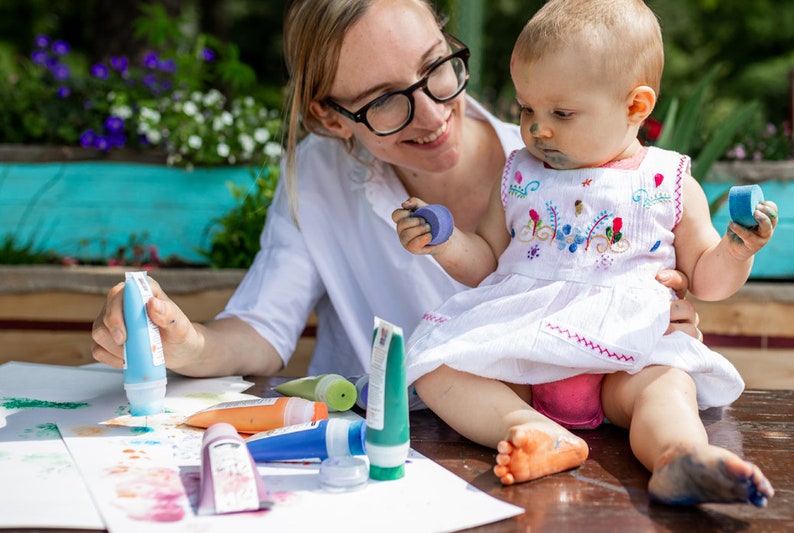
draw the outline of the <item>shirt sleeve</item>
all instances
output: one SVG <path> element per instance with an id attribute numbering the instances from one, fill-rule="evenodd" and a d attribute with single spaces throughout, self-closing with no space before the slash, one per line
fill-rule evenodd
<path id="1" fill-rule="evenodd" d="M 261 248 L 252 265 L 225 308 L 216 318 L 236 317 L 251 325 L 260 335 L 273 345 L 286 365 L 290 358 L 312 310 L 325 291 L 322 281 L 309 253 L 303 235 L 295 224 L 290 215 L 283 181 L 280 180 L 260 238 Z"/>

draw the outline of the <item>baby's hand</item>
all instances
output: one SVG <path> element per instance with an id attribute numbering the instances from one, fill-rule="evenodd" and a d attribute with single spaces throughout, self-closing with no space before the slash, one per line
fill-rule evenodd
<path id="1" fill-rule="evenodd" d="M 733 222 L 729 222 L 727 233 L 729 239 L 731 252 L 739 259 L 746 259 L 753 255 L 769 242 L 773 234 L 778 221 L 778 207 L 773 201 L 764 201 L 757 204 L 753 217 L 759 226 L 750 229 Z"/>
<path id="2" fill-rule="evenodd" d="M 429 224 L 422 218 L 413 216 L 415 210 L 428 204 L 416 198 L 412 197 L 402 203 L 401 208 L 395 210 L 392 214 L 392 218 L 397 225 L 397 232 L 401 243 L 405 249 L 416 255 L 423 255 L 431 253 L 432 249 L 429 244 L 432 239 L 431 228 Z"/>

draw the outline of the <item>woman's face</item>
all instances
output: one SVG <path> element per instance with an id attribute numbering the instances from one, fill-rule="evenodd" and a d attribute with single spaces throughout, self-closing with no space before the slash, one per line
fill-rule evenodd
<path id="1" fill-rule="evenodd" d="M 364 16 L 350 28 L 342 43 L 336 78 L 329 97 L 348 110 L 354 111 L 387 92 L 405 89 L 424 77 L 431 66 L 440 59 L 450 54 L 450 49 L 432 14 L 422 4 L 409 0 L 378 0 Z M 408 172 L 421 173 L 436 173 L 450 170 L 458 163 L 462 145 L 462 132 L 465 101 L 463 94 L 445 103 L 436 103 L 420 89 L 413 93 L 414 105 L 414 119 L 402 130 L 391 135 L 379 136 L 370 131 L 365 124 L 356 122 L 327 107 L 315 104 L 311 107 L 329 131 L 343 138 L 353 136 L 375 156 Z"/>

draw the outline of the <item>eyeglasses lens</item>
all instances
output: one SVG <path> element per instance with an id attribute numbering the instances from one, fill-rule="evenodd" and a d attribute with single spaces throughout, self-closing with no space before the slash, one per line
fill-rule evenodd
<path id="1" fill-rule="evenodd" d="M 371 106 L 366 113 L 367 122 L 377 132 L 382 134 L 394 132 L 400 129 L 412 119 L 412 101 L 406 93 L 397 93 L 389 96 Z M 437 64 L 429 74 L 427 80 L 426 90 L 433 99 L 439 102 L 445 102 L 457 96 L 466 84 L 467 72 L 465 61 L 459 57 L 452 57 L 441 63 Z"/>

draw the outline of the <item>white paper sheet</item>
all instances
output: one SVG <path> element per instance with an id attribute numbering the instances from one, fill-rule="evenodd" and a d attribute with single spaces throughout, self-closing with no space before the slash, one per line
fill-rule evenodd
<path id="1" fill-rule="evenodd" d="M 0 367 L 0 397 L 29 397 L 20 394 L 31 390 L 44 401 L 83 402 L 89 404 L 71 409 L 25 409 L 24 416 L 27 421 L 35 413 L 55 422 L 84 482 L 76 481 L 72 465 L 72 481 L 58 491 L 69 491 L 71 497 L 88 489 L 101 518 L 99 525 L 83 518 L 81 523 L 64 509 L 48 513 L 52 520 L 45 523 L 13 523 L 19 526 L 68 527 L 106 528 L 112 533 L 141 532 L 227 532 L 237 527 L 254 527 L 263 531 L 330 531 L 339 529 L 411 532 L 460 530 L 518 515 L 524 510 L 496 499 L 471 486 L 436 463 L 411 450 L 404 479 L 384 482 L 370 481 L 364 489 L 347 493 L 327 493 L 319 485 L 319 463 L 271 463 L 258 466 L 275 502 L 273 509 L 258 512 L 199 517 L 196 513 L 199 484 L 200 448 L 203 431 L 180 424 L 185 416 L 218 402 L 251 397 L 241 393 L 240 381 L 175 379 L 169 377 L 165 414 L 134 418 L 126 414 L 127 403 L 121 385 L 120 373 L 108 373 L 100 380 L 101 371 L 37 365 L 31 376 L 20 375 L 19 368 Z M 30 519 L 30 513 L 16 511 L 14 491 L 2 481 L 10 513 Z M 59 393 L 41 386 L 43 379 L 65 384 Z M 40 473 L 25 473 L 42 488 L 47 478 Z M 0 527 L 13 527 L 4 509 L 0 513 Z M 11 396 L 5 393 L 9 379 L 19 383 Z M 19 471 L 0 460 L 0 468 L 12 468 L 3 474 L 14 476 Z M 22 410 L 6 417 L 16 425 Z M 37 503 L 52 499 L 39 492 Z"/>
<path id="2" fill-rule="evenodd" d="M 16 362 L 0 364 L 0 528 L 56 528 L 105 529 L 105 524 L 55 424 L 77 411 L 90 408 L 95 402 L 106 408 L 108 395 L 117 396 L 123 389 L 121 373 L 106 366 L 74 367 Z M 197 380 L 188 380 L 186 392 L 192 404 L 210 405 L 219 401 L 242 397 L 237 393 L 252 385 L 239 378 L 223 378 L 210 384 Z M 122 393 L 114 408 L 114 415 L 126 414 L 126 400 Z M 173 403 L 178 409 L 183 398 L 174 398 Z"/>

